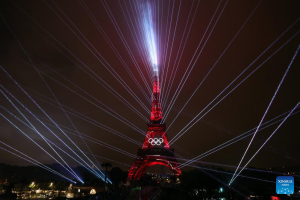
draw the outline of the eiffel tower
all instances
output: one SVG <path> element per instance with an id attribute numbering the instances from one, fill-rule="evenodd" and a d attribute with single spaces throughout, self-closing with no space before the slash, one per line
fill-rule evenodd
<path id="1" fill-rule="evenodd" d="M 151 123 L 147 124 L 148 128 L 147 134 L 144 141 L 142 148 L 138 150 L 138 158 L 134 162 L 131 167 L 128 174 L 128 180 L 132 181 L 135 180 L 139 180 L 145 173 L 148 168 L 154 165 L 162 165 L 167 167 L 172 170 L 173 174 L 178 177 L 181 173 L 181 170 L 178 166 L 177 160 L 174 155 L 174 149 L 170 148 L 167 136 L 165 132 L 166 130 L 166 123 L 161 123 L 163 118 L 161 109 L 160 96 L 160 88 L 159 83 L 158 76 L 154 76 L 154 82 L 152 100 L 152 106 L 151 113 L 150 122 Z"/>

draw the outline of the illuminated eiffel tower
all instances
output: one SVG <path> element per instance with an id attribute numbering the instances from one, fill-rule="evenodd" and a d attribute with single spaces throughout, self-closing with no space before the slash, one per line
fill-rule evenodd
<path id="1" fill-rule="evenodd" d="M 167 167 L 172 170 L 174 176 L 178 176 L 181 174 L 181 170 L 178 166 L 177 160 L 174 155 L 174 149 L 170 148 L 167 136 L 165 132 L 166 130 L 166 123 L 161 124 L 163 118 L 162 115 L 160 99 L 160 88 L 159 83 L 158 76 L 154 76 L 154 82 L 152 100 L 152 105 L 150 121 L 151 123 L 148 124 L 148 130 L 142 148 L 138 150 L 138 158 L 134 162 L 131 167 L 128 174 L 128 180 L 139 180 L 145 173 L 148 168 L 154 165 L 162 165 Z"/>

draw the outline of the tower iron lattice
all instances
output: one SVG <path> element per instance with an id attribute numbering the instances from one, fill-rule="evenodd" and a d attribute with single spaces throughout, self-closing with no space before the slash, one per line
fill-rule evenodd
<path id="1" fill-rule="evenodd" d="M 163 117 L 161 109 L 160 96 L 160 89 L 158 76 L 154 76 L 154 82 L 152 98 L 152 107 L 151 112 L 150 123 L 146 125 L 148 126 L 147 134 L 144 141 L 142 148 L 138 150 L 138 158 L 136 158 L 130 169 L 128 173 L 128 180 L 139 180 L 145 173 L 148 168 L 154 165 L 162 165 L 167 167 L 172 170 L 173 174 L 178 177 L 181 173 L 181 169 L 178 167 L 178 163 L 174 154 L 174 149 L 171 149 L 168 140 L 166 133 L 166 124 L 162 122 Z"/>

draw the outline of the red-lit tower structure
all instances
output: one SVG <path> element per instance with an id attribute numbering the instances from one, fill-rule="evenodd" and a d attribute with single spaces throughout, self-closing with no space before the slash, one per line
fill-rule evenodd
<path id="1" fill-rule="evenodd" d="M 158 76 L 154 76 L 154 82 L 152 100 L 152 105 L 150 121 L 148 125 L 148 130 L 142 148 L 138 150 L 138 158 L 134 162 L 131 167 L 128 174 L 128 180 L 139 180 L 145 173 L 148 168 L 154 165 L 162 165 L 167 167 L 172 170 L 172 171 L 175 176 L 179 176 L 181 174 L 181 170 L 178 166 L 177 160 L 174 155 L 174 149 L 170 148 L 166 133 L 165 134 L 166 126 L 165 122 L 162 125 L 162 115 L 160 99 L 160 88 L 159 83 Z"/>

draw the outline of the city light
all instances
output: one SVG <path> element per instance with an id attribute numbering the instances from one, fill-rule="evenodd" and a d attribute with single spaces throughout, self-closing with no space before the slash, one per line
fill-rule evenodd
<path id="1" fill-rule="evenodd" d="M 96 190 L 95 189 L 91 189 L 90 194 L 96 194 Z"/>

